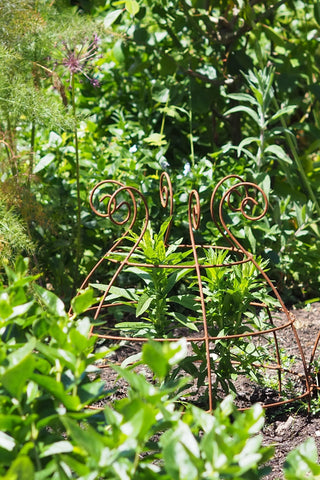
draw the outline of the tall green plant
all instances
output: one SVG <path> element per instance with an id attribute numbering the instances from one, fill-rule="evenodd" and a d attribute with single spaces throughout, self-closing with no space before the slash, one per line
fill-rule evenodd
<path id="1" fill-rule="evenodd" d="M 311 184 L 305 172 L 295 146 L 295 141 L 287 127 L 286 121 L 283 117 L 288 114 L 292 114 L 296 107 L 290 105 L 280 108 L 277 101 L 273 87 L 275 70 L 273 66 L 259 71 L 255 70 L 248 73 L 245 77 L 252 94 L 240 93 L 229 94 L 230 98 L 245 103 L 232 108 L 226 112 L 226 116 L 233 113 L 242 112 L 248 114 L 258 127 L 260 136 L 244 138 L 239 144 L 237 148 L 237 153 L 239 157 L 243 152 L 250 157 L 256 164 L 259 172 L 262 168 L 262 165 L 266 166 L 275 160 L 278 161 L 282 169 L 288 177 L 288 181 L 293 185 L 295 181 L 291 178 L 289 165 L 293 162 L 280 144 L 279 146 L 279 139 L 284 138 L 290 150 L 305 189 L 308 192 L 318 214 L 320 213 L 320 209 Z M 257 147 L 256 151 L 252 152 L 245 147 L 254 143 Z M 276 125 L 280 118 L 282 128 Z M 276 113 L 271 113 L 274 107 Z M 245 105 L 249 103 L 250 106 Z"/>
<path id="2" fill-rule="evenodd" d="M 89 73 L 92 68 L 92 63 L 97 56 L 98 40 L 97 34 L 94 34 L 91 42 L 88 38 L 82 39 L 79 44 L 76 38 L 71 40 L 72 46 L 65 41 L 61 40 L 61 46 L 64 56 L 61 62 L 61 66 L 65 68 L 70 76 L 69 84 L 70 88 L 71 105 L 74 124 L 73 133 L 75 153 L 75 166 L 76 188 L 77 205 L 76 214 L 75 268 L 74 279 L 74 286 L 78 285 L 78 280 L 79 266 L 82 252 L 81 231 L 81 199 L 80 168 L 79 134 L 78 131 L 79 121 L 77 108 L 76 85 L 76 77 L 81 75 L 88 79 L 94 86 L 100 85 L 97 79 L 89 77 Z"/>

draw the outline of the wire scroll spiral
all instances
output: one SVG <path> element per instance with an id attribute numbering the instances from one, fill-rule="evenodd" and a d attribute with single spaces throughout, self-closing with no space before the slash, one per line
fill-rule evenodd
<path id="1" fill-rule="evenodd" d="M 113 180 L 104 180 L 96 185 L 91 192 L 89 199 L 90 206 L 93 212 L 97 215 L 104 218 L 108 218 L 116 225 L 125 225 L 131 218 L 131 222 L 127 230 L 131 230 L 136 220 L 137 214 L 137 202 L 131 189 L 120 182 Z M 112 194 L 108 193 L 98 194 L 100 189 L 109 185 L 115 185 L 119 188 Z M 130 201 L 126 200 L 122 200 L 117 203 L 117 197 L 122 190 L 128 193 L 130 197 Z M 96 200 L 106 209 L 106 212 L 102 212 L 97 209 L 94 204 Z M 124 218 L 120 219 L 114 216 L 121 213 Z M 127 213 L 123 215 L 123 211 Z M 107 205 L 104 204 L 107 200 Z"/>
<path id="2" fill-rule="evenodd" d="M 189 196 L 188 212 L 189 228 L 191 227 L 195 230 L 198 230 L 200 225 L 201 214 L 201 210 L 200 199 L 198 192 L 196 190 L 192 190 Z M 194 202 L 195 199 L 195 204 Z"/>
<path id="3" fill-rule="evenodd" d="M 250 182 L 246 182 L 240 177 L 236 175 L 229 175 L 217 184 L 211 197 L 210 208 L 211 217 L 220 232 L 232 247 L 238 248 L 242 251 L 247 254 L 247 252 L 231 232 L 226 223 L 224 214 L 225 210 L 224 206 L 226 205 L 231 212 L 238 212 L 242 214 L 245 219 L 252 221 L 257 221 L 264 217 L 268 208 L 268 202 L 267 195 L 261 187 L 254 183 Z M 238 182 L 231 186 L 222 194 L 221 198 L 217 202 L 217 192 L 219 187 L 228 179 L 236 179 Z M 260 212 L 251 214 L 248 211 L 250 207 L 252 212 L 256 207 Z M 218 204 L 218 209 L 215 210 L 214 205 Z M 258 199 L 260 193 L 260 199 Z"/>
<path id="4" fill-rule="evenodd" d="M 120 186 L 113 194 L 104 194 L 100 199 L 100 200 L 108 198 L 107 213 L 101 216 L 108 217 L 115 225 L 123 225 L 130 222 L 130 224 L 126 231 L 119 240 L 115 242 L 111 249 L 107 252 L 107 256 L 114 252 L 130 231 L 137 220 L 138 208 L 136 197 L 138 198 L 144 207 L 144 220 L 139 235 L 125 257 L 120 263 L 117 269 L 109 283 L 108 287 L 102 296 L 95 315 L 95 320 L 99 315 L 102 308 L 103 308 L 104 302 L 109 292 L 117 277 L 129 260 L 131 256 L 139 245 L 146 231 L 149 220 L 149 210 L 145 198 L 141 192 L 134 187 L 129 186 L 125 186 L 119 182 L 113 181 L 106 181 L 99 183 L 112 183 Z M 114 217 L 115 213 L 124 207 L 127 211 L 127 213 L 122 220 L 120 220 Z M 129 194 L 132 205 L 126 200 L 121 199 L 121 194 Z M 117 197 L 120 197 L 119 203 L 117 203 Z"/>
<path id="5" fill-rule="evenodd" d="M 162 173 L 160 177 L 159 189 L 161 206 L 164 208 L 167 208 L 169 203 L 169 214 L 171 218 L 165 235 L 164 242 L 167 245 L 173 220 L 172 215 L 173 217 L 173 193 L 172 184 L 169 176 L 166 171 Z"/>
<path id="6" fill-rule="evenodd" d="M 100 217 L 109 219 L 114 224 L 120 226 L 127 225 L 126 231 L 101 258 L 92 269 L 82 284 L 80 290 L 86 287 L 95 272 L 98 268 L 113 251 L 114 253 L 134 226 L 138 217 L 138 202 L 143 205 L 144 213 L 143 225 L 140 229 L 140 233 L 135 242 L 119 265 L 108 286 L 108 288 L 104 293 L 96 310 L 95 318 L 97 318 L 102 308 L 106 297 L 117 276 L 121 271 L 139 244 L 146 231 L 149 220 L 149 212 L 145 198 L 139 190 L 130 186 L 126 186 L 120 182 L 113 180 L 104 180 L 95 185 L 90 194 L 89 200 L 90 206 L 93 212 Z M 112 193 L 101 193 L 102 187 L 114 186 L 119 187 Z M 97 202 L 105 211 L 100 211 L 95 207 Z M 127 200 L 122 198 L 126 195 L 130 196 Z M 119 218 L 115 217 L 118 213 Z"/>
<path id="7" fill-rule="evenodd" d="M 257 221 L 264 217 L 268 208 L 268 200 L 266 195 L 262 188 L 255 184 L 250 182 L 239 182 L 239 183 L 229 188 L 222 197 L 219 207 L 219 215 L 221 223 L 224 229 L 233 243 L 245 253 L 247 253 L 246 251 L 240 243 L 234 236 L 226 224 L 223 217 L 223 206 L 225 199 L 230 209 L 235 212 L 240 212 L 246 220 Z M 253 189 L 260 193 L 263 199 L 263 204 L 259 206 L 259 202 L 249 193 L 249 189 Z M 260 213 L 251 215 L 246 212 L 247 206 L 251 206 L 252 208 L 260 206 Z M 239 197 L 240 203 L 238 207 L 234 207 L 231 202 L 231 197 L 234 192 Z M 240 190 L 244 187 L 245 197 L 242 196 Z"/>

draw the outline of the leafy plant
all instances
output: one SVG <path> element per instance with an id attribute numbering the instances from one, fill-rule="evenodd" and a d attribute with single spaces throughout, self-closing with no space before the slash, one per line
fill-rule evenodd
<path id="1" fill-rule="evenodd" d="M 273 341 L 266 337 L 264 346 L 254 341 L 252 337 L 244 335 L 270 328 L 270 321 L 265 310 L 257 308 L 259 304 L 273 306 L 277 304 L 259 278 L 259 273 L 256 267 L 251 262 L 235 265 L 231 268 L 226 266 L 231 260 L 227 250 L 217 250 L 213 248 L 205 251 L 205 260 L 207 265 L 221 265 L 216 268 L 206 268 L 201 278 L 206 309 L 206 317 L 209 335 L 215 339 L 210 350 L 211 365 L 214 380 L 212 385 L 214 398 L 219 399 L 219 388 L 226 393 L 230 391 L 237 392 L 234 383 L 239 375 L 246 375 L 261 384 L 262 377 L 255 365 L 270 361 L 270 345 Z M 201 366 L 197 376 L 198 380 L 198 387 L 204 385 L 207 373 L 205 368 L 206 362 L 206 348 L 204 344 L 200 346 L 194 343 L 193 348 L 194 357 L 192 361 L 201 360 Z M 196 373 L 194 369 L 187 360 L 183 364 L 188 372 Z M 259 261 L 261 268 L 266 268 L 265 262 Z M 220 338 L 226 336 L 232 336 L 228 339 Z"/>
<path id="2" fill-rule="evenodd" d="M 35 247 L 31 239 L 26 230 L 25 226 L 13 209 L 7 210 L 6 206 L 0 201 L 0 261 L 1 265 L 9 265 L 13 266 L 15 257 L 23 252 L 30 253 L 28 254 L 34 253 Z"/>
<path id="3" fill-rule="evenodd" d="M 168 246 L 165 239 L 172 222 L 170 218 L 162 224 L 158 235 L 149 226 L 135 251 L 131 255 L 130 260 L 135 266 L 127 265 L 111 287 L 105 300 L 116 321 L 100 327 L 101 320 L 97 319 L 97 330 L 112 332 L 118 330 L 124 338 L 130 336 L 157 338 L 167 338 L 171 335 L 184 335 L 191 337 L 203 335 L 203 314 L 201 307 L 198 280 L 194 278 L 193 257 L 192 252 L 188 247 L 180 248 L 181 239 Z M 232 391 L 236 394 L 235 381 L 239 375 L 247 375 L 255 381 L 262 383 L 263 369 L 256 366 L 269 363 L 273 354 L 272 344 L 273 338 L 266 336 L 263 343 L 255 341 L 249 334 L 273 327 L 265 307 L 277 308 L 278 304 L 261 280 L 259 271 L 251 261 L 239 265 L 227 266 L 232 260 L 228 250 L 209 248 L 198 248 L 198 261 L 204 266 L 209 265 L 202 272 L 201 278 L 208 335 L 215 338 L 210 349 L 211 367 L 214 380 L 212 386 L 213 396 L 218 403 L 220 389 L 226 394 Z M 205 342 L 192 342 L 192 354 L 182 361 L 178 368 L 174 370 L 173 377 L 180 374 L 181 368 L 191 375 L 199 388 L 207 384 L 207 346 Z M 126 247 L 122 253 L 112 252 L 113 259 L 122 260 L 126 254 Z M 98 283 L 90 285 L 105 292 L 109 286 Z M 131 233 L 129 237 L 129 244 L 137 242 L 138 236 Z M 266 269 L 267 263 L 258 259 L 261 268 Z M 119 321 L 123 315 L 127 317 L 124 321 Z"/>
<path id="4" fill-rule="evenodd" d="M 0 381 L 0 434 L 1 440 L 0 473 L 4 479 L 22 478 L 22 472 L 30 478 L 112 478 L 116 479 L 157 478 L 207 478 L 208 474 L 220 478 L 247 475 L 259 479 L 263 472 L 263 465 L 272 453 L 272 447 L 261 447 L 261 436 L 256 436 L 263 426 L 263 410 L 258 404 L 243 414 L 234 409 L 232 398 L 228 397 L 212 415 L 194 407 L 188 407 L 184 413 L 179 406 L 179 392 L 188 380 L 184 378 L 170 379 L 170 370 L 184 358 L 187 351 L 185 339 L 174 343 L 147 343 L 143 348 L 141 361 L 154 372 L 154 381 L 149 381 L 142 375 L 131 370 L 110 365 L 129 385 L 128 396 L 112 404 L 97 408 L 97 403 L 110 395 L 100 379 L 96 361 L 107 354 L 94 352 L 94 338 L 88 338 L 88 319 L 77 320 L 76 315 L 82 313 L 93 302 L 92 292 L 87 290 L 73 300 L 74 318 L 66 316 L 63 304 L 53 293 L 33 284 L 36 297 L 30 296 L 28 289 L 35 278 L 26 276 L 27 262 L 19 258 L 14 271 L 7 269 L 9 286 L 0 291 L 1 332 Z"/>
<path id="5" fill-rule="evenodd" d="M 318 461 L 318 457 L 317 448 L 315 442 L 313 438 L 308 438 L 304 443 L 300 445 L 289 453 L 286 459 L 284 466 L 284 477 L 286 480 L 290 480 L 307 479 L 316 480 L 320 478 L 320 467 Z"/>
<path id="6" fill-rule="evenodd" d="M 307 176 L 297 152 L 294 138 L 291 131 L 287 127 L 284 118 L 293 113 L 295 107 L 290 105 L 279 107 L 276 99 L 274 87 L 274 67 L 251 71 L 244 75 L 248 85 L 250 93 L 234 93 L 229 95 L 229 97 L 242 103 L 226 111 L 226 115 L 233 114 L 240 112 L 250 117 L 257 132 L 256 136 L 246 136 L 237 147 L 228 147 L 237 150 L 238 157 L 243 155 L 257 166 L 257 172 L 253 176 L 265 189 L 270 201 L 274 224 L 273 230 L 278 232 L 280 239 L 280 247 L 269 245 L 269 257 L 272 262 L 279 261 L 284 265 L 287 276 L 285 282 L 299 278 L 303 275 L 299 266 L 294 267 L 286 262 L 295 254 L 291 251 L 291 245 L 294 245 L 294 250 L 302 251 L 304 243 L 312 238 L 315 245 L 314 254 L 318 249 L 318 228 L 314 213 L 319 209 L 310 176 Z M 310 200 L 303 204 L 301 194 L 296 192 L 299 184 Z M 277 167 L 277 177 L 272 185 L 271 167 Z M 285 179 L 287 187 L 283 190 L 284 180 L 280 181 L 281 176 Z M 284 199 L 280 200 L 277 192 L 284 194 Z M 310 273 L 309 277 L 317 278 L 317 274 Z M 283 207 L 284 203 L 289 212 L 285 211 Z M 309 283 L 306 275 L 305 284 Z M 287 152 L 289 148 L 291 157 Z M 277 125 L 280 119 L 281 125 Z M 260 173 L 263 169 L 264 173 Z"/>
<path id="7" fill-rule="evenodd" d="M 106 301 L 117 302 L 124 297 L 124 305 L 129 306 L 128 300 L 133 301 L 135 306 L 131 311 L 137 318 L 142 317 L 142 321 L 118 322 L 115 327 L 125 332 L 140 336 L 158 337 L 166 338 L 174 328 L 180 325 L 196 331 L 198 331 L 195 318 L 188 318 L 179 306 L 185 306 L 194 311 L 199 311 L 195 297 L 186 293 L 182 294 L 179 289 L 179 282 L 190 272 L 190 268 L 179 268 L 187 266 L 191 253 L 190 249 L 180 249 L 181 239 L 168 246 L 166 244 L 166 236 L 171 223 L 170 217 L 161 226 L 158 234 L 154 233 L 149 225 L 138 247 L 130 258 L 134 262 L 139 262 L 143 265 L 126 268 L 126 272 L 135 275 L 130 277 L 133 281 L 145 283 L 145 288 L 126 288 L 110 287 L 111 295 L 107 296 Z M 130 242 L 135 243 L 139 237 L 132 231 L 128 238 Z M 105 290 L 107 286 L 100 284 L 91 284 L 96 288 Z M 121 260 L 121 256 L 115 255 Z"/>
<path id="8" fill-rule="evenodd" d="M 1 286 L 0 297 L 0 331 L 1 335 L 0 350 L 0 370 L 1 374 L 0 387 L 0 429 L 2 433 L 0 469 L 1 474 L 16 475 L 20 478 L 20 471 L 25 469 L 30 478 L 34 478 L 35 472 L 43 471 L 43 478 L 49 478 L 56 469 L 62 474 L 63 467 L 57 464 L 53 455 L 70 450 L 70 444 L 65 440 L 63 418 L 78 418 L 78 421 L 84 421 L 96 413 L 86 408 L 109 393 L 104 392 L 104 384 L 99 380 L 94 363 L 102 355 L 94 352 L 94 339 L 88 337 L 89 326 L 88 319 L 77 321 L 66 316 L 63 302 L 52 293 L 35 284 L 33 286 L 35 297 L 30 296 L 29 288 L 37 277 L 26 276 L 28 263 L 20 257 L 16 263 L 15 270 L 6 269 L 8 277 L 8 287 Z M 88 306 L 88 293 L 86 292 L 76 300 L 75 311 L 79 313 Z"/>

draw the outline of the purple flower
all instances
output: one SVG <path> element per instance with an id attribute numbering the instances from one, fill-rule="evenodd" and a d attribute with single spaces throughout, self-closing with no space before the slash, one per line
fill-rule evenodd
<path id="1" fill-rule="evenodd" d="M 89 74 L 92 68 L 92 62 L 97 55 L 99 38 L 95 33 L 91 42 L 86 38 L 82 44 L 78 44 L 72 47 L 66 43 L 68 42 L 62 42 L 64 56 L 61 62 L 57 62 L 56 65 L 62 65 L 69 71 L 70 75 L 70 86 L 71 84 L 72 78 L 75 74 L 79 74 L 85 76 L 95 88 L 100 86 L 99 82 L 96 78 L 92 78 Z"/>
<path id="2" fill-rule="evenodd" d="M 95 78 L 91 78 L 90 81 L 92 85 L 92 86 L 97 87 L 97 88 L 101 86 L 100 82 Z"/>

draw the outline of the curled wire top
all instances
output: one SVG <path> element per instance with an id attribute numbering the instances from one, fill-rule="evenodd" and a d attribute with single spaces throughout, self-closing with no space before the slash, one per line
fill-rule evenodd
<path id="1" fill-rule="evenodd" d="M 189 226 L 192 226 L 197 231 L 200 225 L 201 215 L 201 210 L 200 199 L 199 194 L 197 190 L 192 190 L 189 196 L 188 214 L 189 222 Z"/>
<path id="2" fill-rule="evenodd" d="M 172 184 L 169 176 L 166 172 L 162 172 L 161 176 L 160 177 L 160 182 L 159 186 L 160 190 L 160 199 L 162 207 L 165 208 L 167 207 L 169 202 L 170 202 L 170 215 L 174 214 L 173 213 L 173 195 Z"/>
<path id="3" fill-rule="evenodd" d="M 223 223 L 222 210 L 222 203 L 226 200 L 229 208 L 235 212 L 240 212 L 245 218 L 249 220 L 256 221 L 260 220 L 266 214 L 268 207 L 268 200 L 266 195 L 262 188 L 256 184 L 249 182 L 243 182 L 243 181 L 234 185 L 227 190 L 224 194 L 221 200 L 219 210 L 221 223 Z M 252 210 L 254 210 L 254 207 L 260 207 L 262 213 L 250 215 L 246 212 L 248 206 Z M 252 189 L 261 194 L 263 199 L 263 204 L 260 203 L 250 192 Z M 235 193 L 238 198 L 240 202 L 236 208 L 232 203 L 231 196 Z M 241 191 L 243 188 L 245 196 L 244 197 Z"/>
<path id="4" fill-rule="evenodd" d="M 146 201 L 142 193 L 134 187 L 126 186 L 120 182 L 113 180 L 104 180 L 96 185 L 91 192 L 89 200 L 91 208 L 96 215 L 104 218 L 108 218 L 116 225 L 122 226 L 128 224 L 127 231 L 132 229 L 137 219 L 138 209 L 137 199 L 139 199 L 144 207 L 144 216 L 147 222 L 149 219 L 149 215 Z M 114 186 L 119 187 L 112 193 L 103 193 L 103 187 L 107 187 L 110 186 Z M 97 201 L 102 210 L 98 210 L 95 205 Z"/>
<path id="5" fill-rule="evenodd" d="M 164 240 L 164 243 L 167 244 L 172 224 L 173 206 L 173 192 L 171 180 L 167 172 L 162 172 L 159 185 L 160 201 L 163 208 L 167 208 L 169 203 L 169 215 L 172 216 L 166 232 Z"/>
<path id="6" fill-rule="evenodd" d="M 242 214 L 245 219 L 252 221 L 257 221 L 263 217 L 266 213 L 268 208 L 268 200 L 266 195 L 261 187 L 254 183 L 244 181 L 239 175 L 228 175 L 217 184 L 212 194 L 210 202 L 210 208 L 211 218 L 220 232 L 232 247 L 236 246 L 241 248 L 242 251 L 245 251 L 238 241 L 231 232 L 225 221 L 226 205 L 231 212 L 238 212 Z M 237 181 L 223 191 L 220 200 L 218 197 L 218 190 L 223 184 L 231 180 Z M 258 213 L 254 213 L 256 209 Z"/>

